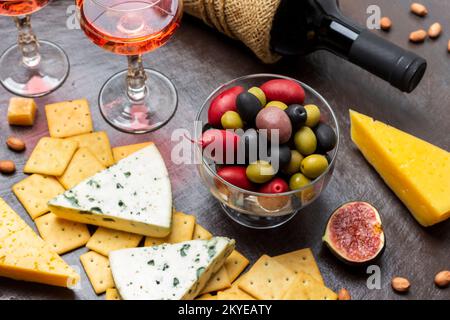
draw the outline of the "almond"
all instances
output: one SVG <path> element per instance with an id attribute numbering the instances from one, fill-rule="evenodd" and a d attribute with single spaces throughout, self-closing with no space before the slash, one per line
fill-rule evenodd
<path id="1" fill-rule="evenodd" d="M 408 291 L 410 287 L 410 283 L 408 279 L 400 277 L 395 277 L 394 279 L 393 277 L 391 284 L 393 289 L 398 292 L 403 293 L 407 292 Z"/>
<path id="2" fill-rule="evenodd" d="M 380 26 L 382 30 L 386 31 L 390 30 L 392 26 L 392 22 L 390 18 L 388 17 L 382 17 L 380 21 Z"/>
<path id="3" fill-rule="evenodd" d="M 423 4 L 417 3 L 412 3 L 410 8 L 411 12 L 419 16 L 423 17 L 427 15 L 428 14 L 428 10 L 427 9 Z"/>
<path id="4" fill-rule="evenodd" d="M 440 23 L 436 22 L 429 27 L 428 32 L 428 36 L 431 38 L 435 38 L 439 37 L 442 31 L 442 27 Z"/>
<path id="5" fill-rule="evenodd" d="M 12 137 L 11 135 L 6 141 L 7 146 L 11 149 L 18 152 L 25 150 L 26 146 L 25 142 L 22 140 L 16 137 Z"/>
<path id="6" fill-rule="evenodd" d="M 437 274 L 436 275 L 434 281 L 437 287 L 443 288 L 449 286 L 450 282 L 450 271 L 446 270 L 445 270 L 443 271 L 442 271 Z"/>
<path id="7" fill-rule="evenodd" d="M 410 33 L 409 39 L 410 41 L 415 43 L 419 43 L 424 41 L 427 35 L 427 33 L 425 30 L 421 29 Z"/>
<path id="8" fill-rule="evenodd" d="M 338 295 L 338 300 L 351 300 L 351 296 L 348 290 L 344 288 L 343 288 L 339 290 Z"/>
<path id="9" fill-rule="evenodd" d="M 16 169 L 15 164 L 13 161 L 7 160 L 1 160 L 0 163 L 0 173 L 5 174 L 10 174 L 14 173 Z"/>

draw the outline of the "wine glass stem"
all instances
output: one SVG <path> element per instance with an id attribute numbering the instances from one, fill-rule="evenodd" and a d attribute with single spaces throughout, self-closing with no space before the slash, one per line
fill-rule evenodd
<path id="1" fill-rule="evenodd" d="M 128 66 L 127 85 L 127 89 L 128 97 L 133 101 L 137 102 L 142 101 L 146 97 L 147 93 L 147 88 L 146 83 L 147 77 L 143 66 L 142 59 L 142 55 L 133 55 L 128 57 Z"/>
<path id="2" fill-rule="evenodd" d="M 30 68 L 33 68 L 39 65 L 41 58 L 39 51 L 39 44 L 35 35 L 32 30 L 31 23 L 31 15 L 24 15 L 26 16 L 13 17 L 19 32 L 18 39 L 18 44 L 23 56 L 22 60 L 25 65 Z"/>

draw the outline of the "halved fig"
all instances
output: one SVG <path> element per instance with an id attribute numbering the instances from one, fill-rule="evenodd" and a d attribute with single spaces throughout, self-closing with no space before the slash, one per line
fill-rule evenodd
<path id="1" fill-rule="evenodd" d="M 323 240 L 334 254 L 340 259 L 347 263 L 354 265 L 360 265 L 370 263 L 379 257 L 383 252 L 385 245 L 385 237 L 380 216 L 377 210 L 371 204 L 364 202 L 351 202 L 343 205 L 334 211 L 328 222 Z"/>

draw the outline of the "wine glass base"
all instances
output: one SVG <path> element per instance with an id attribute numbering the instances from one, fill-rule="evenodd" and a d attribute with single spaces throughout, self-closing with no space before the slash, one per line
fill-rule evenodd
<path id="1" fill-rule="evenodd" d="M 276 228 L 290 221 L 298 212 L 298 211 L 291 214 L 280 216 L 271 216 L 266 217 L 253 215 L 248 215 L 232 209 L 221 202 L 220 204 L 223 210 L 232 220 L 239 224 L 248 228 L 255 229 L 271 229 Z"/>
<path id="2" fill-rule="evenodd" d="M 154 131 L 162 127 L 169 122 L 174 115 L 176 111 L 178 103 L 178 97 L 176 89 L 172 82 L 163 74 L 154 70 L 146 68 L 145 70 L 147 77 L 147 93 L 145 98 L 138 102 L 132 100 L 128 97 L 127 90 L 127 70 L 118 73 L 114 75 L 106 82 L 101 90 L 99 97 L 99 104 L 102 116 L 112 126 L 118 130 L 126 133 L 135 134 L 142 134 Z"/>
<path id="3" fill-rule="evenodd" d="M 16 95 L 31 98 L 44 96 L 49 94 L 57 89 L 64 83 L 68 76 L 70 70 L 70 66 L 68 58 L 64 50 L 52 42 L 40 40 L 39 43 L 39 50 L 41 57 L 39 64 L 35 67 L 29 67 L 24 64 L 21 50 L 17 44 L 10 47 L 0 56 L 0 82 L 6 90 Z"/>

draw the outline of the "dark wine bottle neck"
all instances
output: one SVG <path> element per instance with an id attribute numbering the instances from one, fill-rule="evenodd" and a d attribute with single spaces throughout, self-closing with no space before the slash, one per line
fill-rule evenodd
<path id="1" fill-rule="evenodd" d="M 322 49 L 330 51 L 337 55 L 342 57 L 385 80 L 401 90 L 409 93 L 418 85 L 426 69 L 426 61 L 420 57 L 387 41 L 355 23 L 343 15 L 339 9 L 337 0 L 282 0 L 274 19 L 271 36 L 271 45 L 274 52 L 283 55 L 294 55 L 305 54 Z"/>

